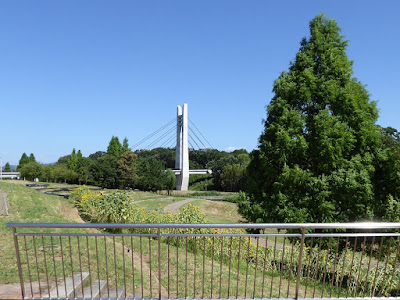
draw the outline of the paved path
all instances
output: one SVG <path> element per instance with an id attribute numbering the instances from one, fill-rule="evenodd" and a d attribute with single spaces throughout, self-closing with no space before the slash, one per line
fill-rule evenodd
<path id="1" fill-rule="evenodd" d="M 191 198 L 181 201 L 175 202 L 166 206 L 164 209 L 164 213 L 169 213 L 169 212 L 173 214 L 179 212 L 179 209 L 181 206 L 193 201 L 197 200 L 199 199 L 195 199 Z"/>

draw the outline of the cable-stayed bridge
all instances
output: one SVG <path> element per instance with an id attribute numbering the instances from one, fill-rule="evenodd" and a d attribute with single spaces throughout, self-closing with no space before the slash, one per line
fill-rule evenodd
<path id="1" fill-rule="evenodd" d="M 175 158 L 175 168 L 173 171 L 176 176 L 176 190 L 188 190 L 189 178 L 190 175 L 201 174 L 210 174 L 213 172 L 208 169 L 189 169 L 189 145 L 191 149 L 195 149 L 194 145 L 196 145 L 198 149 L 209 149 L 213 147 L 211 145 L 196 126 L 188 117 L 188 106 L 185 102 L 183 106 L 177 106 L 177 116 L 143 139 L 131 147 L 138 150 L 140 146 L 146 144 L 147 146 L 139 149 L 149 149 L 159 147 L 171 148 L 175 147 L 176 151 Z"/>

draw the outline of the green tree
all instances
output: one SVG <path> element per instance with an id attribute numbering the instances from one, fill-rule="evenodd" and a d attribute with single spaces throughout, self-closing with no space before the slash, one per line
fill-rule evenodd
<path id="1" fill-rule="evenodd" d="M 54 182 L 74 183 L 77 181 L 78 175 L 75 171 L 68 168 L 66 164 L 58 164 L 58 163 L 53 166 Z"/>
<path id="2" fill-rule="evenodd" d="M 31 162 L 24 164 L 20 169 L 20 174 L 21 178 L 25 178 L 25 179 L 33 181 L 34 179 L 39 178 L 42 176 L 43 168 L 43 166 L 35 161 L 31 161 Z"/>
<path id="3" fill-rule="evenodd" d="M 128 151 L 132 151 L 131 150 L 129 146 L 128 139 L 125 137 L 123 141 L 122 148 L 122 153 L 124 153 Z"/>
<path id="4" fill-rule="evenodd" d="M 17 170 L 19 170 L 23 167 L 22 166 L 30 162 L 29 157 L 25 154 L 27 153 L 23 153 L 19 161 L 19 163 L 17 167 Z"/>
<path id="5" fill-rule="evenodd" d="M 264 131 L 259 139 L 259 149 L 251 152 L 251 161 L 248 168 L 248 185 L 246 195 L 240 206 L 240 211 L 250 222 L 345 222 L 363 220 L 382 219 L 390 197 L 388 193 L 374 193 L 378 186 L 377 169 L 379 165 L 388 160 L 388 153 L 382 145 L 381 135 L 375 123 L 378 113 L 375 102 L 371 101 L 365 86 L 352 76 L 352 63 L 346 55 L 347 43 L 340 34 L 340 30 L 335 21 L 319 14 L 310 23 L 310 37 L 302 40 L 300 49 L 288 72 L 283 72 L 274 83 L 273 90 L 275 94 L 268 107 Z"/>
<path id="6" fill-rule="evenodd" d="M 170 195 L 170 191 L 174 189 L 176 185 L 176 178 L 175 174 L 171 169 L 167 169 L 165 172 L 164 177 L 164 183 L 165 187 L 168 191 L 168 195 Z"/>
<path id="7" fill-rule="evenodd" d="M 75 149 L 74 147 L 73 150 L 68 160 L 67 165 L 70 170 L 77 171 L 78 159 L 79 159 Z"/>
<path id="8" fill-rule="evenodd" d="M 138 160 L 138 166 L 137 170 L 138 178 L 134 186 L 142 190 L 149 191 L 156 191 L 160 190 L 164 187 L 164 183 L 162 179 L 164 175 L 165 171 L 165 166 L 160 161 L 152 159 L 140 158 Z"/>
<path id="9" fill-rule="evenodd" d="M 11 171 L 11 167 L 8 161 L 5 165 L 4 170 L 6 172 L 10 172 Z"/>
<path id="10" fill-rule="evenodd" d="M 138 177 L 136 171 L 136 165 L 137 155 L 132 152 L 133 151 L 128 150 L 122 154 L 120 159 L 118 161 L 118 172 L 120 176 L 121 184 L 122 182 L 123 187 L 133 187 L 135 181 L 136 181 Z"/>
<path id="11" fill-rule="evenodd" d="M 36 159 L 33 153 L 31 153 L 29 157 L 29 161 L 32 162 L 36 162 Z"/>
<path id="12" fill-rule="evenodd" d="M 224 187 L 222 181 L 222 175 L 224 171 L 224 170 L 228 165 L 232 165 L 240 163 L 239 162 L 238 158 L 234 155 L 230 153 L 220 157 L 219 159 L 213 160 L 207 164 L 207 168 L 209 168 L 212 170 L 213 182 L 213 189 L 218 190 L 224 190 Z"/>
<path id="13" fill-rule="evenodd" d="M 118 175 L 118 165 L 117 158 L 111 155 L 106 154 L 93 161 L 93 163 L 89 165 L 89 170 L 91 178 L 90 179 L 92 184 L 100 186 L 106 188 L 120 188 L 120 179 Z"/>
<path id="14" fill-rule="evenodd" d="M 122 153 L 122 146 L 120 142 L 119 141 L 118 137 L 116 137 L 112 136 L 107 149 L 107 154 L 116 158 L 119 159 Z"/>
<path id="15" fill-rule="evenodd" d="M 66 155 L 61 157 L 60 157 L 57 162 L 57 163 L 62 164 L 68 164 L 68 162 L 70 158 L 71 155 Z"/>
<path id="16" fill-rule="evenodd" d="M 241 191 L 244 189 L 245 185 L 245 168 L 247 168 L 243 165 L 237 164 L 229 164 L 225 166 L 221 175 L 221 185 L 223 190 L 232 192 L 236 192 Z"/>
<path id="17" fill-rule="evenodd" d="M 51 182 L 55 180 L 54 171 L 54 166 L 52 165 L 48 165 L 43 168 L 42 176 L 44 180 L 44 181 Z"/>

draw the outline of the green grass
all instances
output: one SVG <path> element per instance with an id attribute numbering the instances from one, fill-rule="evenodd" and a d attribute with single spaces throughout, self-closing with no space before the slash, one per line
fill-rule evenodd
<path id="1" fill-rule="evenodd" d="M 9 216 L 0 218 L 0 233 L 2 237 L 0 240 L 0 259 L 2 263 L 0 265 L 0 283 L 11 283 L 18 282 L 17 267 L 15 259 L 15 250 L 11 228 L 6 228 L 6 223 L 17 222 L 54 222 L 58 223 L 71 222 L 75 222 L 74 220 L 65 217 L 63 212 L 72 209 L 72 203 L 67 200 L 63 201 L 58 197 L 47 195 L 24 186 L 13 184 L 11 193 L 10 184 L 4 183 L 0 183 L 0 188 L 8 193 L 9 209 Z"/>

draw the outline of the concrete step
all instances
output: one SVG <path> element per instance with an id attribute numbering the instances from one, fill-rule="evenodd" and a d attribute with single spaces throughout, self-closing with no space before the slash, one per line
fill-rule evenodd
<path id="1" fill-rule="evenodd" d="M 82 293 L 79 293 L 79 296 L 83 296 L 85 298 L 99 298 L 101 295 L 101 298 L 104 298 L 107 294 L 107 281 L 105 280 L 96 280 L 96 281 L 92 283 L 91 288 L 90 286 L 85 288 L 82 295 Z"/>
<path id="2" fill-rule="evenodd" d="M 125 292 L 124 287 L 118 287 L 116 292 L 115 288 L 111 289 L 110 288 L 109 297 L 112 298 L 120 298 L 125 297 L 124 290 Z"/>
<path id="3" fill-rule="evenodd" d="M 89 278 L 89 273 L 87 272 L 83 272 L 81 273 L 75 273 L 72 279 L 72 277 L 68 277 L 65 281 L 66 285 L 62 284 L 58 285 L 58 297 L 76 297 L 79 292 L 79 290 L 82 291 L 82 287 L 86 282 Z M 53 298 L 53 297 L 57 297 L 57 287 L 55 287 L 50 293 L 50 297 Z"/>

